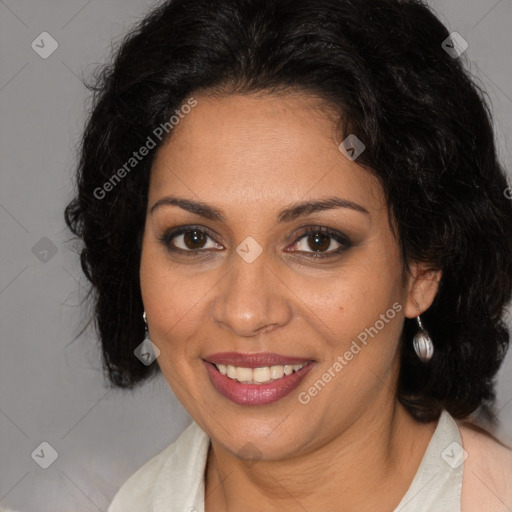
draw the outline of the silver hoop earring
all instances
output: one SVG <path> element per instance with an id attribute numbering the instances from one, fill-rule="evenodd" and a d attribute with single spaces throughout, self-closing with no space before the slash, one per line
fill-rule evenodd
<path id="1" fill-rule="evenodd" d="M 421 321 L 419 314 L 417 318 L 417 321 L 419 329 L 417 333 L 413 339 L 413 346 L 416 353 L 420 360 L 425 363 L 431 360 L 434 352 L 434 346 L 432 340 L 427 332 L 424 328 Z"/>

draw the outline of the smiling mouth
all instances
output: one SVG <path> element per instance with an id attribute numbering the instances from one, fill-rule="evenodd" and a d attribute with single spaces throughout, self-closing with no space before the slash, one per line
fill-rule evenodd
<path id="1" fill-rule="evenodd" d="M 307 361 L 303 363 L 291 365 L 282 365 L 266 366 L 254 368 L 242 367 L 230 365 L 218 364 L 213 363 L 213 366 L 223 375 L 234 381 L 246 384 L 268 384 L 297 372 L 307 365 L 314 361 Z"/>

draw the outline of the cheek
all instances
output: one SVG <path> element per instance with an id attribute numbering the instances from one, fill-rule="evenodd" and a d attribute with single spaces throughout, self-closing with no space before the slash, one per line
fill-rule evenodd
<path id="1" fill-rule="evenodd" d="M 403 322 L 403 307 L 400 294 L 400 287 L 392 280 L 388 280 L 384 283 L 374 277 L 363 281 L 363 274 L 352 273 L 348 279 L 340 279 L 326 290 L 322 299 L 311 310 L 323 320 L 317 323 L 317 338 L 321 358 L 317 374 L 306 390 L 306 399 L 312 396 L 311 402 L 316 409 L 326 416 L 325 421 L 331 421 L 345 414 L 351 415 L 356 413 L 361 404 L 369 403 L 387 389 L 391 388 L 399 359 L 398 354 L 399 340 Z"/>
<path id="2" fill-rule="evenodd" d="M 374 252 L 366 254 L 362 251 L 356 255 L 336 274 L 315 282 L 307 282 L 303 288 L 305 291 L 304 302 L 324 324 L 326 337 L 336 345 L 338 340 L 345 340 L 357 337 L 359 333 L 373 326 L 377 321 L 381 331 L 393 331 L 391 336 L 395 338 L 401 327 L 400 317 L 396 322 L 397 309 L 403 309 L 403 292 L 400 269 L 390 257 L 388 263 Z M 392 309 L 395 303 L 400 305 Z M 386 327 L 382 329 L 383 320 Z"/>
<path id="3" fill-rule="evenodd" d="M 140 281 L 142 298 L 147 315 L 150 328 L 151 339 L 157 345 L 161 352 L 164 360 L 176 360 L 183 357 L 183 353 L 194 349 L 194 344 L 187 344 L 186 340 L 194 334 L 207 317 L 207 307 L 208 295 L 213 285 L 207 280 L 208 272 L 193 277 L 177 272 L 175 267 L 169 261 L 161 250 L 152 246 L 144 249 L 141 256 L 140 275 Z"/>
<path id="4" fill-rule="evenodd" d="M 344 367 L 349 365 L 353 369 L 365 367 L 379 374 L 385 372 L 395 358 L 403 322 L 403 306 L 394 293 L 374 295 L 371 299 L 364 289 L 355 290 L 347 290 L 343 293 L 331 294 L 332 302 L 316 310 L 323 321 L 318 325 L 324 342 L 323 364 L 330 367 L 340 356 L 344 357 L 342 363 Z"/>
<path id="5" fill-rule="evenodd" d="M 334 278 L 323 283 L 320 292 L 310 295 L 308 305 L 317 317 L 321 319 L 317 324 L 319 338 L 323 340 L 321 368 L 319 369 L 326 379 L 333 382 L 332 393 L 342 401 L 346 401 L 348 396 L 369 399 L 382 388 L 382 382 L 388 382 L 398 360 L 398 345 L 403 323 L 403 292 L 400 263 L 392 258 L 392 248 L 388 253 L 379 251 L 362 251 Z M 326 393 L 318 403 L 327 400 Z M 379 255 L 390 254 L 389 258 Z"/>

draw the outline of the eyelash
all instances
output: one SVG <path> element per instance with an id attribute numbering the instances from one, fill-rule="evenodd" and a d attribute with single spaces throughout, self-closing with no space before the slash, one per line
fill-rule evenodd
<path id="1" fill-rule="evenodd" d="M 320 233 L 328 236 L 340 244 L 339 248 L 330 252 L 318 253 L 320 252 L 311 252 L 291 251 L 297 252 L 311 259 L 319 259 L 334 257 L 340 254 L 351 247 L 352 243 L 347 236 L 337 231 L 327 227 L 322 226 L 306 227 L 295 240 L 292 245 L 296 244 L 302 239 L 311 235 Z M 204 255 L 208 250 L 201 249 L 195 250 L 185 250 L 180 248 L 172 247 L 171 242 L 176 237 L 193 231 L 197 231 L 206 235 L 214 241 L 213 235 L 204 227 L 191 225 L 192 226 L 183 226 L 174 230 L 170 230 L 166 232 L 158 238 L 160 243 L 164 245 L 169 252 L 178 252 L 189 257 L 200 255 Z"/>

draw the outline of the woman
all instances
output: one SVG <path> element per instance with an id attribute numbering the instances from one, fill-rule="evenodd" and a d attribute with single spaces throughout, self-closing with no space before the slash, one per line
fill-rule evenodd
<path id="1" fill-rule="evenodd" d="M 129 388 L 160 371 L 194 420 L 178 440 L 139 469 L 118 491 L 108 512 L 129 511 L 437 511 L 511 510 L 512 450 L 466 420 L 476 411 L 493 420 L 494 380 L 510 341 L 503 317 L 512 289 L 512 207 L 503 170 L 497 160 L 490 117 L 481 93 L 460 64 L 461 44 L 422 2 L 413 0 L 174 0 L 160 5 L 127 37 L 97 83 L 95 104 L 84 137 L 78 176 L 78 193 L 65 212 L 69 228 L 84 241 L 81 264 L 95 292 L 95 318 L 108 377 L 117 386 Z"/>

